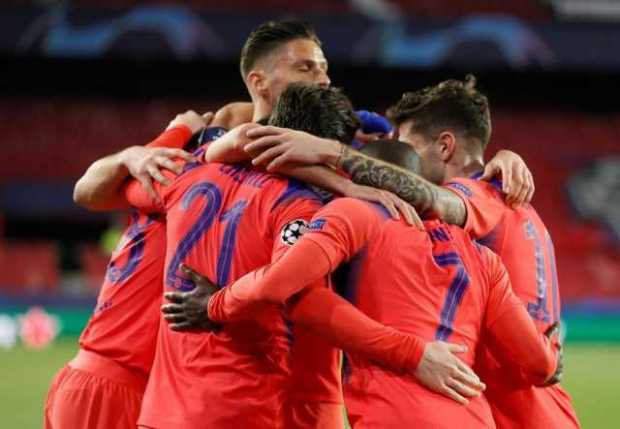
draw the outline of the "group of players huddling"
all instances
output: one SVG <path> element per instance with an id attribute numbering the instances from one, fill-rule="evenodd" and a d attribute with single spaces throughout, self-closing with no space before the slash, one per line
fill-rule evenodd
<path id="1" fill-rule="evenodd" d="M 134 146 L 94 162 L 75 186 L 74 201 L 92 211 L 132 207 L 130 222 L 112 256 L 94 313 L 81 337 L 79 353 L 54 377 L 45 408 L 45 428 L 344 428 L 343 404 L 352 428 L 579 428 L 569 396 L 558 384 L 562 368 L 558 328 L 560 304 L 552 241 L 544 224 L 529 203 L 534 189 L 531 176 L 519 155 L 503 150 L 485 165 L 484 153 L 492 132 L 488 99 L 476 89 L 474 77 L 448 81 L 403 95 L 382 117 L 366 111 L 355 112 L 345 94 L 331 86 L 320 41 L 308 25 L 293 20 L 264 23 L 250 34 L 242 50 L 240 68 L 253 103 L 232 103 L 204 117 L 191 111 L 178 115 L 160 136 L 145 146 Z"/>

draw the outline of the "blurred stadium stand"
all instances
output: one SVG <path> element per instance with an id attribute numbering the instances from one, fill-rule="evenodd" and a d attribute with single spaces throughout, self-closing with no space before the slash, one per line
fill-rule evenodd
<path id="1" fill-rule="evenodd" d="M 71 200 L 72 185 L 94 159 L 131 145 L 143 144 L 155 137 L 178 112 L 214 110 L 228 101 L 248 99 L 236 63 L 242 43 L 250 30 L 264 20 L 294 15 L 306 17 L 317 29 L 330 63 L 332 82 L 345 88 L 357 107 L 381 111 L 407 90 L 473 72 L 492 101 L 494 132 L 490 152 L 506 147 L 522 154 L 535 176 L 537 188 L 534 204 L 549 227 L 556 246 L 560 284 L 565 307 L 574 312 L 620 314 L 620 145 L 620 56 L 616 55 L 620 31 L 615 7 L 608 1 L 534 0 L 512 1 L 454 0 L 248 1 L 155 1 L 121 0 L 29 1 L 9 0 L 0 4 L 0 132 L 2 136 L 0 180 L 0 307 L 30 302 L 85 305 L 79 296 L 93 297 L 105 273 L 108 258 L 98 241 L 113 220 L 113 215 L 90 213 L 76 207 Z"/>

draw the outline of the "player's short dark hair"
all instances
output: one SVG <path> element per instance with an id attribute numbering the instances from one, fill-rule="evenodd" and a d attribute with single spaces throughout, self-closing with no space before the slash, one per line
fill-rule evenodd
<path id="1" fill-rule="evenodd" d="M 415 173 L 420 173 L 420 160 L 416 151 L 409 145 L 401 141 L 393 140 L 377 140 L 364 145 L 359 151 L 368 156 L 393 164 Z"/>
<path id="2" fill-rule="evenodd" d="M 284 44 L 290 41 L 298 39 L 308 39 L 313 41 L 320 46 L 321 42 L 313 29 L 305 22 L 298 20 L 284 20 L 282 21 L 269 21 L 262 24 L 250 33 L 241 51 L 240 64 L 241 75 L 245 78 L 259 60 Z"/>
<path id="3" fill-rule="evenodd" d="M 489 104 L 487 97 L 476 89 L 476 78 L 472 75 L 467 75 L 465 80 L 446 80 L 434 86 L 430 86 L 414 92 L 406 92 L 398 102 L 387 111 L 388 118 L 397 126 L 409 120 L 414 120 L 413 131 L 435 139 L 440 133 L 447 129 L 462 133 L 467 139 L 478 141 L 483 151 L 488 144 L 491 132 L 491 126 Z"/>
<path id="4" fill-rule="evenodd" d="M 281 94 L 274 107 L 269 120 L 270 125 L 304 131 L 319 137 L 337 140 L 350 145 L 357 130 L 361 125 L 349 99 L 340 89 L 332 87 L 324 88 L 317 85 L 298 83 L 293 83 Z"/>

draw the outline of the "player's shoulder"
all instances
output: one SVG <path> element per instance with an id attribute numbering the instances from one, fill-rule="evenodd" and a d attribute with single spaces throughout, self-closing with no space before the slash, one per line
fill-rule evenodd
<path id="1" fill-rule="evenodd" d="M 480 180 L 474 177 L 473 178 L 455 177 L 444 183 L 443 186 L 447 188 L 455 190 L 461 193 L 465 196 L 469 198 L 473 197 L 474 195 L 479 196 L 483 195 L 492 198 L 502 199 L 502 182 L 495 178 L 490 181 Z"/>
<path id="2" fill-rule="evenodd" d="M 272 201 L 271 210 L 275 210 L 282 207 L 292 204 L 297 204 L 306 202 L 310 202 L 321 207 L 324 202 L 324 198 L 310 186 L 298 180 L 277 175 L 269 175 L 264 178 L 269 180 L 269 186 L 265 189 L 268 193 L 268 199 Z"/>
<path id="3" fill-rule="evenodd" d="M 235 126 L 252 121 L 253 113 L 253 104 L 250 102 L 232 102 L 222 107 L 216 112 L 211 125 L 228 129 L 234 128 Z"/>
<path id="4" fill-rule="evenodd" d="M 341 213 L 350 217 L 376 215 L 389 217 L 389 214 L 385 208 L 379 204 L 367 201 L 349 197 L 342 197 L 333 199 L 320 211 L 334 213 Z"/>

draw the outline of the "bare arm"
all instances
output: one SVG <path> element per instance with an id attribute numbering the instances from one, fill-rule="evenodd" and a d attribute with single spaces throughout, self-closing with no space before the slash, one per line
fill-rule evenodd
<path id="1" fill-rule="evenodd" d="M 462 226 L 466 219 L 466 208 L 462 200 L 452 192 L 429 182 L 416 174 L 391 164 L 367 156 L 333 140 L 319 138 L 307 133 L 270 126 L 253 128 L 247 132 L 247 137 L 251 140 L 243 149 L 252 154 L 254 165 L 265 164 L 268 171 L 276 170 L 287 164 L 325 164 L 335 166 L 347 173 L 356 184 L 380 189 L 395 194 L 411 205 L 425 217 L 439 217 L 446 222 Z"/>
<path id="2" fill-rule="evenodd" d="M 382 189 L 392 192 L 415 207 L 423 217 L 437 217 L 449 223 L 461 226 L 465 224 L 466 218 L 466 208 L 462 200 L 454 193 L 439 186 L 435 185 L 414 173 L 389 163 L 369 157 L 346 146 L 341 150 L 341 154 L 333 162 L 339 161 L 339 167 L 350 176 L 355 183 Z"/>
<path id="3" fill-rule="evenodd" d="M 284 163 L 275 171 L 281 174 L 293 177 L 299 180 L 324 189 L 334 194 L 376 202 L 382 204 L 394 218 L 399 218 L 401 213 L 409 224 L 414 225 L 423 230 L 423 225 L 418 215 L 412 207 L 393 194 L 370 187 L 358 185 L 343 177 L 331 168 L 321 165 L 306 165 L 291 163 Z M 248 151 L 244 149 L 251 141 L 247 136 L 254 128 L 260 128 L 259 124 L 249 123 L 236 127 L 209 145 L 205 154 L 205 161 L 210 162 L 235 163 L 249 160 L 258 155 L 261 151 Z"/>
<path id="4" fill-rule="evenodd" d="M 182 158 L 188 161 L 192 159 L 191 155 L 181 149 L 191 137 L 196 132 L 208 125 L 213 115 L 209 113 L 201 116 L 191 110 L 175 117 L 168 126 L 165 132 L 145 147 L 139 146 L 133 146 L 112 155 L 107 156 L 96 161 L 91 165 L 75 185 L 73 196 L 75 203 L 84 208 L 95 211 L 101 211 L 125 208 L 129 205 L 119 191 L 127 178 L 131 175 L 138 180 L 153 199 L 158 200 L 152 185 L 152 179 L 164 184 L 169 182 L 160 172 L 161 168 L 170 170 L 176 174 L 180 174 L 180 166 L 172 161 L 176 158 Z"/>
<path id="5" fill-rule="evenodd" d="M 93 163 L 75 185 L 73 197 L 75 202 L 82 207 L 94 211 L 103 211 L 116 209 L 127 208 L 128 204 L 120 191 L 126 180 L 131 176 L 135 177 L 154 200 L 158 199 L 152 185 L 151 178 L 165 185 L 170 182 L 158 169 L 165 168 L 176 174 L 180 174 L 181 166 L 172 161 L 176 158 L 182 158 L 186 160 L 191 160 L 191 155 L 177 147 L 183 146 L 192 135 L 190 129 L 179 127 L 167 131 L 152 143 L 163 143 L 172 147 L 151 147 L 133 146 L 117 153 L 100 159 Z"/>
<path id="6" fill-rule="evenodd" d="M 77 182 L 74 188 L 73 197 L 75 203 L 84 208 L 95 211 L 103 211 L 124 208 L 128 206 L 128 202 L 117 192 L 121 187 L 129 175 L 129 171 L 124 160 L 133 148 L 129 148 L 115 154 L 99 159 L 90 166 L 82 177 Z"/>

